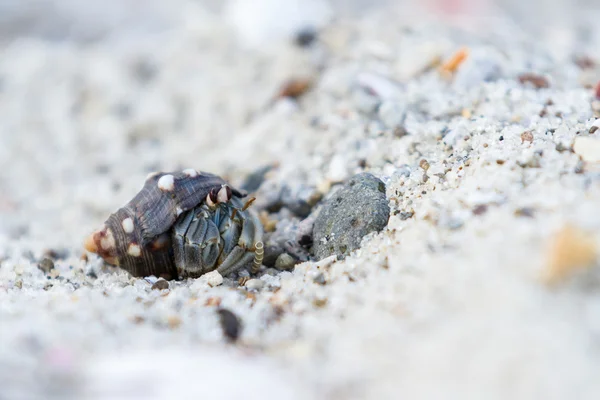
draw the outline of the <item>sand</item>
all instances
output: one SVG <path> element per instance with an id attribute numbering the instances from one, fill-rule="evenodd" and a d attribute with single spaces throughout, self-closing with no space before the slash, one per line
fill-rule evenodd
<path id="1" fill-rule="evenodd" d="M 483 3 L 469 15 L 444 15 L 432 1 L 427 11 L 401 2 L 377 5 L 288 1 L 295 13 L 281 11 L 274 1 L 261 1 L 260 13 L 239 2 L 151 1 L 105 1 L 93 16 L 74 1 L 55 2 L 54 9 L 0 0 L 0 191 L 0 399 L 66 398 L 83 399 L 133 398 L 422 399 L 598 399 L 600 298 L 597 250 L 600 245 L 598 133 L 588 133 L 595 120 L 593 86 L 600 80 L 599 66 L 582 66 L 583 56 L 596 57 L 600 42 L 597 11 L 584 1 L 575 9 L 567 3 Z M 312 187 L 325 193 L 356 173 L 367 171 L 385 181 L 392 212 L 385 231 L 366 237 L 360 249 L 342 261 L 328 260 L 298 264 L 293 271 L 264 271 L 248 290 L 235 278 L 172 281 L 168 290 L 151 290 L 155 278 L 137 278 L 105 265 L 95 256 L 83 257 L 82 239 L 139 190 L 148 172 L 194 168 L 219 174 L 237 186 L 258 167 L 278 165 L 266 178 L 270 183 Z M 235 312 L 244 326 L 235 345 L 225 340 L 216 305 Z M 290 78 L 309 80 L 311 88 L 296 100 L 276 96 Z M 309 24 L 319 30 L 318 40 L 308 47 L 295 46 L 292 35 Z M 469 54 L 456 68 L 439 69 L 462 48 Z M 37 265 L 53 249 L 54 268 L 45 273 Z M 535 74 L 539 88 L 518 78 L 525 73 Z"/>

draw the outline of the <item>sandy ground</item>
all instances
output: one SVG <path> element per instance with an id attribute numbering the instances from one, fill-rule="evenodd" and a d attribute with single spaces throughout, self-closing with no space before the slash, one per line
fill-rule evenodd
<path id="1" fill-rule="evenodd" d="M 0 274 L 0 399 L 66 398 L 355 399 L 417 398 L 434 399 L 596 399 L 600 394 L 600 298 L 596 250 L 600 244 L 599 143 L 589 131 L 594 121 L 593 86 L 600 80 L 599 66 L 582 66 L 583 56 L 597 57 L 600 40 L 597 11 L 583 3 L 574 11 L 568 2 L 552 4 L 483 3 L 467 17 L 453 10 L 442 19 L 442 5 L 428 1 L 428 11 L 393 2 L 361 8 L 361 1 L 350 4 L 288 1 L 293 13 L 262 0 L 260 11 L 241 2 L 147 2 L 140 12 L 138 1 L 108 1 L 92 15 L 68 0 L 46 10 L 38 3 L 0 0 Z M 258 167 L 278 163 L 268 180 L 313 186 L 323 191 L 358 172 L 368 171 L 385 181 L 392 211 L 387 229 L 364 240 L 362 248 L 343 261 L 299 264 L 293 271 L 261 276 L 265 287 L 250 292 L 231 278 L 212 288 L 205 279 L 172 282 L 169 290 L 151 290 L 152 279 L 138 279 L 103 265 L 95 255 L 83 260 L 82 239 L 139 190 L 147 172 L 191 167 L 220 174 L 236 185 Z M 238 315 L 245 327 L 235 346 L 225 341 L 215 308 L 217 303 Z M 281 85 L 290 78 L 309 79 L 314 86 L 296 101 L 275 98 Z M 306 49 L 294 45 L 289 35 L 310 24 L 319 28 L 318 41 Z M 442 73 L 437 66 L 465 47 L 469 57 L 452 72 Z M 55 269 L 45 274 L 37 265 L 49 250 L 56 251 Z M 523 72 L 543 76 L 548 88 L 518 82 Z"/>

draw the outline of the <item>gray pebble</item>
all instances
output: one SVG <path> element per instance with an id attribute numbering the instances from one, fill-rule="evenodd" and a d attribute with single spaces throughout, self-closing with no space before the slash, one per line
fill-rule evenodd
<path id="1" fill-rule="evenodd" d="M 237 315 L 230 311 L 226 309 L 221 308 L 217 310 L 224 336 L 231 342 L 235 342 L 239 337 L 241 333 L 242 329 L 242 324 L 240 320 Z"/>
<path id="2" fill-rule="evenodd" d="M 265 283 L 263 280 L 257 279 L 250 279 L 245 283 L 245 287 L 250 290 L 258 290 L 262 289 L 265 285 Z"/>
<path id="3" fill-rule="evenodd" d="M 326 279 L 323 273 L 320 273 L 314 277 L 313 280 L 316 283 L 321 285 L 325 285 L 327 283 L 326 280 Z"/>
<path id="4" fill-rule="evenodd" d="M 353 177 L 333 196 L 327 200 L 316 219 L 313 232 L 313 252 L 319 260 L 335 254 L 341 259 L 359 247 L 363 237 L 369 233 L 381 231 L 387 224 L 390 211 L 386 195 L 385 184 L 379 179 L 368 173 L 362 173 Z"/>
<path id="5" fill-rule="evenodd" d="M 241 185 L 241 189 L 246 191 L 250 193 L 257 191 L 265 180 L 266 174 L 273 169 L 273 165 L 268 165 L 260 168 L 249 174 Z"/>
<path id="6" fill-rule="evenodd" d="M 313 207 L 320 199 L 319 194 L 314 187 L 299 183 L 281 183 L 270 181 L 265 181 L 260 187 L 257 194 L 257 199 L 254 205 L 255 209 L 260 210 L 264 210 L 271 214 L 276 213 L 283 209 L 287 209 L 299 218 L 306 218 L 311 212 Z"/>
<path id="7" fill-rule="evenodd" d="M 263 264 L 270 267 L 274 266 L 277 259 L 284 251 L 300 262 L 307 261 L 310 256 L 308 249 L 312 241 L 312 222 L 310 222 L 311 216 L 303 221 L 300 221 L 296 218 L 293 217 L 280 220 L 277 224 L 277 229 L 273 232 L 265 236 L 265 260 L 263 260 Z"/>
<path id="8" fill-rule="evenodd" d="M 279 271 L 273 268 L 266 268 L 263 275 L 267 275 L 276 276 L 279 272 Z"/>
<path id="9" fill-rule="evenodd" d="M 279 256 L 284 252 L 283 248 L 277 245 L 269 245 L 265 246 L 265 252 L 263 261 L 263 265 L 268 266 L 266 267 L 271 267 L 275 266 L 275 264 Z"/>
<path id="10" fill-rule="evenodd" d="M 165 280 L 163 279 L 159 279 L 152 285 L 151 289 L 156 290 L 160 290 L 169 289 L 169 283 Z"/>
<path id="11" fill-rule="evenodd" d="M 388 128 L 392 129 L 403 125 L 405 118 L 406 110 L 403 104 L 396 101 L 386 101 L 381 104 L 378 110 L 378 115 L 382 123 Z"/>
<path id="12" fill-rule="evenodd" d="M 275 263 L 275 268 L 279 270 L 289 270 L 293 269 L 293 268 L 296 263 L 295 259 L 287 253 L 283 253 L 278 256 L 278 257 Z"/>
<path id="13" fill-rule="evenodd" d="M 48 273 L 55 267 L 54 262 L 49 258 L 45 258 L 41 260 L 41 261 L 38 265 L 39 269 L 43 271 L 43 272 L 47 274 Z"/>

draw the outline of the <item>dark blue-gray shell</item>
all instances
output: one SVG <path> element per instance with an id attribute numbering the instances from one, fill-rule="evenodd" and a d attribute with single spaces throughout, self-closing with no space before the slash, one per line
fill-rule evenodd
<path id="1" fill-rule="evenodd" d="M 107 263 L 121 267 L 135 276 L 147 276 L 152 275 L 173 278 L 177 276 L 177 269 L 175 265 L 172 246 L 171 229 L 179 217 L 204 202 L 217 202 L 226 196 L 240 198 L 244 196 L 241 192 L 229 187 L 223 179 L 213 174 L 187 169 L 180 172 L 156 173 L 149 175 L 141 191 L 129 202 L 110 216 L 101 229 L 95 232 L 86 239 L 85 246 L 87 250 L 99 254 Z"/>

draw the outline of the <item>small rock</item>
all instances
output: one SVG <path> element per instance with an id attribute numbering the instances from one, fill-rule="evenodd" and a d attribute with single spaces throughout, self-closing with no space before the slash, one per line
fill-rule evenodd
<path id="1" fill-rule="evenodd" d="M 160 290 L 169 289 L 169 282 L 163 279 L 158 279 L 151 287 L 151 289 L 156 290 Z"/>
<path id="2" fill-rule="evenodd" d="M 251 173 L 245 178 L 244 182 L 240 185 L 241 189 L 247 191 L 249 194 L 258 190 L 265 180 L 266 174 L 273 169 L 273 165 L 268 165 L 260 168 Z"/>
<path id="3" fill-rule="evenodd" d="M 579 68 L 584 69 L 590 69 L 595 67 L 596 66 L 596 62 L 590 57 L 586 55 L 579 55 L 574 57 L 574 62 Z"/>
<path id="4" fill-rule="evenodd" d="M 477 48 L 470 51 L 469 56 L 455 73 L 454 81 L 454 85 L 459 88 L 470 89 L 482 84 L 484 82 L 492 82 L 497 80 L 502 77 L 503 71 L 504 57 L 500 53 L 488 48 Z"/>
<path id="5" fill-rule="evenodd" d="M 585 136 L 580 136 L 575 139 L 573 147 L 573 151 L 581 157 L 584 161 L 593 163 L 600 162 L 600 139 L 595 137 Z"/>
<path id="6" fill-rule="evenodd" d="M 223 278 L 219 272 L 215 270 L 214 270 L 202 276 L 205 280 L 209 286 L 214 287 L 221 285 L 223 282 Z"/>
<path id="7" fill-rule="evenodd" d="M 316 268 L 323 270 L 324 269 L 328 268 L 338 260 L 338 256 L 337 255 L 334 255 L 327 257 L 320 260 L 316 263 L 314 264 Z"/>
<path id="8" fill-rule="evenodd" d="M 533 143 L 533 141 L 534 137 L 531 131 L 526 131 L 521 134 L 521 142 L 522 144 L 526 141 Z"/>
<path id="9" fill-rule="evenodd" d="M 44 257 L 47 257 L 56 260 L 64 259 L 68 257 L 68 251 L 65 249 L 46 249 L 44 252 Z"/>
<path id="10" fill-rule="evenodd" d="M 326 298 L 315 298 L 313 301 L 313 305 L 317 308 L 322 308 L 326 306 L 328 301 L 328 299 Z"/>
<path id="11" fill-rule="evenodd" d="M 235 342 L 239 337 L 242 327 L 241 323 L 238 317 L 232 312 L 224 308 L 220 308 L 217 312 L 219 314 L 221 327 L 222 327 L 223 333 L 231 342 Z"/>
<path id="12" fill-rule="evenodd" d="M 475 207 L 472 212 L 473 212 L 474 215 L 481 215 L 485 214 L 488 210 L 488 205 L 486 204 L 482 204 L 475 206 Z"/>
<path id="13" fill-rule="evenodd" d="M 243 276 L 238 279 L 238 285 L 241 286 L 245 286 L 245 285 L 251 278 L 248 276 Z"/>
<path id="14" fill-rule="evenodd" d="M 401 220 L 405 220 L 409 219 L 414 215 L 414 211 L 401 211 L 399 214 L 399 216 Z"/>
<path id="15" fill-rule="evenodd" d="M 325 285 L 327 282 L 325 277 L 323 273 L 318 273 L 313 279 L 314 282 L 321 285 Z"/>
<path id="16" fill-rule="evenodd" d="M 178 328 L 181 324 L 182 322 L 181 318 L 175 315 L 172 315 L 167 318 L 167 321 L 169 328 L 174 329 Z"/>
<path id="17" fill-rule="evenodd" d="M 276 276 L 279 272 L 279 271 L 273 268 L 266 268 L 264 271 L 263 275 L 267 275 Z"/>
<path id="18" fill-rule="evenodd" d="M 340 182 L 344 180 L 348 176 L 347 161 L 342 155 L 339 154 L 334 156 L 331 160 L 327 174 L 328 179 L 333 182 Z"/>
<path id="19" fill-rule="evenodd" d="M 440 72 L 444 75 L 450 75 L 455 73 L 468 57 L 469 55 L 469 49 L 463 47 L 457 51 L 448 59 L 442 64 L 440 68 Z"/>
<path id="20" fill-rule="evenodd" d="M 280 274 L 274 275 L 270 275 L 266 274 L 266 275 L 261 276 L 261 280 L 265 283 L 266 286 L 272 289 L 276 289 L 281 287 L 281 279 L 279 275 Z"/>
<path id="21" fill-rule="evenodd" d="M 258 290 L 262 289 L 265 285 L 265 282 L 259 279 L 250 279 L 245 283 L 245 287 L 250 290 Z"/>
<path id="22" fill-rule="evenodd" d="M 295 99 L 299 97 L 307 91 L 311 87 L 312 83 L 309 79 L 299 78 L 294 78 L 284 83 L 279 92 L 278 97 L 287 97 Z"/>
<path id="23" fill-rule="evenodd" d="M 311 27 L 305 27 L 298 31 L 295 36 L 294 40 L 296 45 L 300 47 L 307 47 L 311 45 L 315 41 L 317 37 L 317 33 L 315 29 Z"/>
<path id="24" fill-rule="evenodd" d="M 518 76 L 518 81 L 523 85 L 531 84 L 535 89 L 547 88 L 550 86 L 549 81 L 544 76 L 532 73 L 524 73 Z"/>
<path id="25" fill-rule="evenodd" d="M 399 102 L 393 101 L 384 101 L 380 106 L 378 110 L 378 116 L 381 121 L 387 128 L 391 129 L 402 126 L 404 122 L 406 113 L 405 106 Z"/>
<path id="26" fill-rule="evenodd" d="M 520 158 L 517 162 L 517 166 L 518 165 L 523 168 L 540 168 L 541 166 L 540 157 L 538 153 L 532 152 L 524 152 Z"/>
<path id="27" fill-rule="evenodd" d="M 367 114 L 371 114 L 376 111 L 380 104 L 380 99 L 375 95 L 362 90 L 358 90 L 352 93 L 352 98 L 357 110 L 362 113 Z"/>
<path id="28" fill-rule="evenodd" d="M 448 131 L 447 132 L 442 139 L 443 143 L 451 147 L 456 145 L 459 139 L 464 137 L 470 133 L 465 123 L 459 123 L 456 127 Z"/>
<path id="29" fill-rule="evenodd" d="M 557 151 L 560 153 L 567 151 L 570 151 L 571 148 L 570 145 L 560 142 L 555 146 L 556 151 Z"/>
<path id="30" fill-rule="evenodd" d="M 600 119 L 596 119 L 589 129 L 589 133 L 592 134 L 596 132 L 600 127 Z"/>
<path id="31" fill-rule="evenodd" d="M 283 248 L 277 245 L 266 245 L 265 248 L 263 261 L 263 265 L 267 266 L 268 267 L 274 267 L 276 263 L 279 256 L 284 252 Z"/>
<path id="32" fill-rule="evenodd" d="M 535 213 L 535 211 L 533 208 L 529 207 L 522 207 L 515 210 L 515 216 L 520 217 L 524 217 L 533 218 Z"/>
<path id="33" fill-rule="evenodd" d="M 53 270 L 55 266 L 53 261 L 49 258 L 45 258 L 41 260 L 42 261 L 38 264 L 38 268 L 47 274 L 52 270 Z"/>
<path id="34" fill-rule="evenodd" d="M 398 98 L 401 93 L 401 89 L 397 82 L 395 82 L 388 78 L 381 75 L 368 72 L 362 72 L 356 77 L 356 81 L 359 87 L 360 87 L 369 94 L 384 100 Z"/>
<path id="35" fill-rule="evenodd" d="M 158 281 L 160 279 L 153 275 L 151 275 L 146 277 L 143 280 L 151 285 L 152 285 Z"/>
<path id="36" fill-rule="evenodd" d="M 293 257 L 286 253 L 283 253 L 278 256 L 274 266 L 275 266 L 276 269 L 281 270 L 289 270 L 293 269 L 293 268 L 296 263 Z"/>
<path id="37" fill-rule="evenodd" d="M 205 305 L 206 306 L 220 306 L 221 302 L 221 298 L 219 297 L 210 297 L 206 300 Z"/>
<path id="38" fill-rule="evenodd" d="M 386 194 L 385 184 L 379 179 L 368 173 L 362 173 L 353 177 L 333 196 L 327 200 L 316 219 L 313 231 L 313 251 L 318 260 L 335 254 L 342 258 L 359 247 L 363 237 L 369 233 L 381 231 L 387 224 L 390 211 Z"/>
<path id="39" fill-rule="evenodd" d="M 549 247 L 548 263 L 544 275 L 544 279 L 547 283 L 552 285 L 563 281 L 572 275 L 577 271 L 589 268 L 594 265 L 598 252 L 592 235 L 574 226 L 567 225 L 562 228 L 554 237 Z"/>

